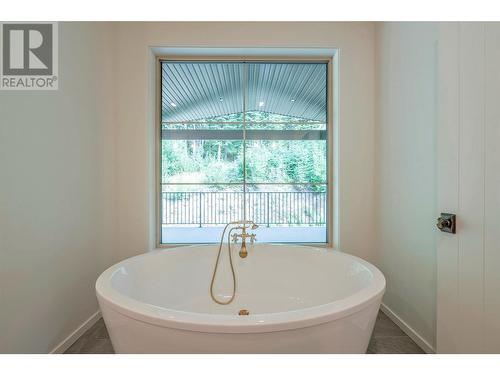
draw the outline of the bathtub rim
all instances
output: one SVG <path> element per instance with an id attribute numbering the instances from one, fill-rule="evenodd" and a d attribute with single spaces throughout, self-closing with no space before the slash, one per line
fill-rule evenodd
<path id="1" fill-rule="evenodd" d="M 162 254 L 176 250 L 183 251 L 191 247 L 210 246 L 214 245 L 192 245 L 166 249 L 158 249 L 126 259 L 111 266 L 100 275 L 95 284 L 96 292 L 100 306 L 109 308 L 120 314 L 136 320 L 162 327 L 208 333 L 261 333 L 303 328 L 333 321 L 356 313 L 377 302 L 380 303 L 385 290 L 386 283 L 385 278 L 378 268 L 361 258 L 336 250 L 303 245 L 287 244 L 262 244 L 268 246 L 289 246 L 300 247 L 308 251 L 333 252 L 338 256 L 348 257 L 364 266 L 372 273 L 373 277 L 370 284 L 346 298 L 306 308 L 281 312 L 258 314 L 251 314 L 247 316 L 199 313 L 171 309 L 142 302 L 118 291 L 111 285 L 111 278 L 116 271 L 123 266 L 134 261 L 138 258 Z"/>

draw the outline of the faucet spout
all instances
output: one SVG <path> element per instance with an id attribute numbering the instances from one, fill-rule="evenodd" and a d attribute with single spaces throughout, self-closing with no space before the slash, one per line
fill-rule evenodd
<path id="1" fill-rule="evenodd" d="M 237 223 L 240 224 L 237 229 L 241 230 L 241 234 L 235 233 L 230 236 L 235 244 L 237 242 L 240 237 L 242 241 L 241 247 L 238 255 L 242 258 L 246 258 L 248 255 L 247 244 L 246 242 L 248 238 L 252 245 L 256 240 L 256 235 L 253 233 L 247 233 L 247 229 L 255 230 L 259 226 L 252 221 L 243 221 Z"/>
<path id="2" fill-rule="evenodd" d="M 242 244 L 239 252 L 239 256 L 242 258 L 246 258 L 248 256 L 248 252 L 246 246 L 246 241 L 245 237 L 243 237 L 242 242 Z"/>

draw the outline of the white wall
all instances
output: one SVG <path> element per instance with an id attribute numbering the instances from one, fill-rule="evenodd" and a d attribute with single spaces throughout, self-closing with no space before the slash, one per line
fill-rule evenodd
<path id="1" fill-rule="evenodd" d="M 339 197 L 340 219 L 339 242 L 341 249 L 370 260 L 373 254 L 374 238 L 373 221 L 374 85 L 374 23 L 228 23 L 214 22 L 210 23 L 122 23 L 116 26 L 117 52 L 115 56 L 117 80 L 116 92 L 117 136 L 117 228 L 118 258 L 125 258 L 151 249 L 150 231 L 154 224 L 150 208 L 151 198 L 148 194 L 152 191 L 149 161 L 152 148 L 151 136 L 153 127 L 152 105 L 153 101 L 148 85 L 152 84 L 150 47 L 297 47 L 340 48 L 340 156 Z"/>
<path id="2" fill-rule="evenodd" d="M 433 348 L 435 343 L 436 247 L 435 219 L 436 215 L 436 177 L 435 173 L 436 155 L 436 126 L 437 42 L 438 36 L 437 25 L 432 23 L 380 23 L 377 28 L 376 48 L 377 52 L 377 85 L 376 170 L 375 175 L 376 201 L 376 243 L 375 262 L 387 278 L 387 289 L 383 302 L 390 309 Z"/>
<path id="3" fill-rule="evenodd" d="M 114 209 L 114 157 L 111 96 L 112 72 L 110 48 L 112 31 L 108 24 L 59 24 L 59 78 L 59 90 L 50 92 L 34 91 L 14 92 L 0 91 L 0 353 L 45 353 L 50 351 L 97 310 L 94 286 L 96 278 L 112 261 Z"/>

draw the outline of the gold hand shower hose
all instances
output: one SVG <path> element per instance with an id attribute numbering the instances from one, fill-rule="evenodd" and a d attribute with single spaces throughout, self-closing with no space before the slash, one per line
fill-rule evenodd
<path id="1" fill-rule="evenodd" d="M 210 293 L 212 300 L 218 304 L 223 305 L 227 305 L 231 303 L 235 298 L 236 284 L 236 277 L 232 259 L 231 250 L 231 243 L 230 239 L 231 233 L 235 228 L 231 229 L 228 234 L 228 252 L 233 282 L 233 288 L 231 297 L 229 300 L 225 301 L 218 300 L 215 296 L 213 292 L 213 288 L 217 271 L 219 260 L 221 253 L 224 239 L 224 235 L 229 225 L 233 224 L 235 223 L 228 223 L 225 227 L 222 234 L 219 246 L 218 253 L 216 260 L 215 266 L 213 271 L 211 283 L 210 288 Z"/>

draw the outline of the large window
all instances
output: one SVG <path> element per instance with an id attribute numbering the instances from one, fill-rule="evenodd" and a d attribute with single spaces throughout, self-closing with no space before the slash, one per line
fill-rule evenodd
<path id="1" fill-rule="evenodd" d="M 159 235 L 161 244 L 218 242 L 222 225 L 230 221 L 248 219 L 259 223 L 258 240 L 262 242 L 326 243 L 329 224 L 331 196 L 329 182 L 328 141 L 329 137 L 328 114 L 328 62 L 324 61 L 219 61 L 180 61 L 160 60 L 159 156 Z"/>

